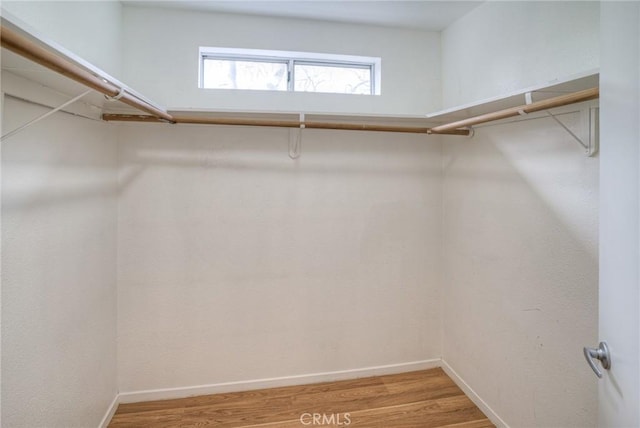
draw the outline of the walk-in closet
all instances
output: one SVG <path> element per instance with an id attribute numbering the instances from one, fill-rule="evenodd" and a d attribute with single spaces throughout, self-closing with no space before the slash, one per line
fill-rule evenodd
<path id="1" fill-rule="evenodd" d="M 640 2 L 556 1 L 191 1 L 185 0 L 1 1 L 1 269 L 0 424 L 5 428 L 136 427 L 575 427 L 639 427 L 640 420 Z"/>

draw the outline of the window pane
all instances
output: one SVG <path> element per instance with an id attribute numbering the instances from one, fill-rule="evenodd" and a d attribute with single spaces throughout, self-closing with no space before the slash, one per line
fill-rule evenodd
<path id="1" fill-rule="evenodd" d="M 203 66 L 203 88 L 228 89 L 245 89 L 274 90 L 287 91 L 287 63 L 255 61 L 213 59 L 205 58 Z"/>
<path id="2" fill-rule="evenodd" d="M 306 64 L 295 64 L 295 80 L 294 91 L 317 92 L 340 93 L 349 94 L 371 94 L 371 69 L 343 66 L 314 65 Z"/>

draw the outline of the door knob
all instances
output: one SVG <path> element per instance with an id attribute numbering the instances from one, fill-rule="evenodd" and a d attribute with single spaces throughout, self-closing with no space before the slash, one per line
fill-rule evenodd
<path id="1" fill-rule="evenodd" d="M 593 371 L 599 377 L 597 378 L 602 378 L 602 373 L 594 361 L 594 359 L 599 360 L 603 368 L 607 370 L 611 368 L 611 360 L 608 346 L 607 346 L 606 342 L 600 342 L 598 348 L 594 348 L 584 347 L 583 350 L 585 358 Z"/>

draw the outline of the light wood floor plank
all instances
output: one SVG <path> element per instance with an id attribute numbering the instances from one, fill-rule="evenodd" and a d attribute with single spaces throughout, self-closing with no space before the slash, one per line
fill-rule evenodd
<path id="1" fill-rule="evenodd" d="M 240 392 L 120 405 L 110 424 L 112 428 L 131 427 L 185 428 L 190 427 L 231 427 L 235 428 L 264 427 L 347 426 L 345 414 L 349 414 L 349 427 L 387 428 L 410 427 L 486 428 L 494 426 L 440 368 L 414 372 L 343 381 Z M 325 414 L 335 424 L 323 425 L 313 424 L 305 425 L 300 422 L 301 414 Z M 307 416 L 305 421 L 310 421 L 311 416 Z"/>
<path id="2" fill-rule="evenodd" d="M 385 428 L 410 427 L 434 428 L 445 426 L 452 423 L 459 423 L 486 417 L 465 395 L 451 397 L 413 403 L 385 408 L 379 408 L 351 413 L 351 427 Z"/>
<path id="3" fill-rule="evenodd" d="M 330 382 L 307 385 L 292 386 L 228 393 L 198 396 L 179 399 L 154 401 L 122 404 L 118 407 L 118 413 L 136 413 L 173 408 L 186 408 L 191 407 L 227 405 L 231 402 L 249 406 L 267 400 L 282 398 L 288 399 L 292 397 L 307 394 L 314 394 L 325 393 L 330 394 L 345 390 L 363 388 L 376 388 L 385 389 L 383 382 L 377 377 L 366 378 L 336 382 Z"/>

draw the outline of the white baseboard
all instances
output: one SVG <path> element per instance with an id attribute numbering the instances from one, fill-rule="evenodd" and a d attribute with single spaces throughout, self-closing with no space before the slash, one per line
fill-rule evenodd
<path id="1" fill-rule="evenodd" d="M 445 372 L 464 392 L 493 423 L 499 428 L 509 428 L 505 421 L 497 415 L 497 414 L 457 373 L 445 360 L 441 360 L 441 367 Z"/>
<path id="2" fill-rule="evenodd" d="M 116 394 L 116 395 L 113 400 L 106 413 L 101 421 L 99 425 L 99 428 L 107 428 L 111 420 L 117 409 L 119 402 L 119 394 Z"/>
<path id="3" fill-rule="evenodd" d="M 441 366 L 441 359 L 431 359 L 404 363 L 347 370 L 310 374 L 262 379 L 183 387 L 126 392 L 118 394 L 119 403 L 129 403 L 147 401 L 183 398 L 192 396 L 244 391 L 258 389 L 318 383 L 390 374 L 429 369 Z"/>
<path id="4" fill-rule="evenodd" d="M 184 398 L 193 396 L 245 391 L 250 390 L 327 382 L 400 373 L 441 367 L 445 372 L 498 428 L 510 428 L 506 423 L 458 374 L 446 361 L 439 359 L 433 359 L 388 365 L 338 371 L 252 380 L 173 388 L 136 391 L 120 393 L 116 396 L 100 424 L 99 428 L 106 428 L 114 414 L 119 403 L 130 403 L 148 401 Z"/>

